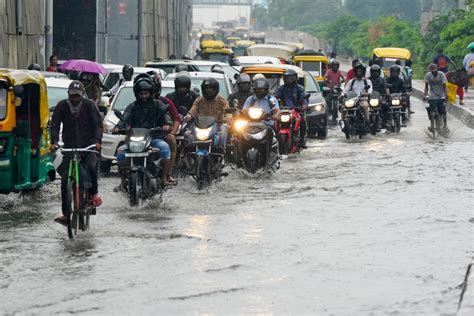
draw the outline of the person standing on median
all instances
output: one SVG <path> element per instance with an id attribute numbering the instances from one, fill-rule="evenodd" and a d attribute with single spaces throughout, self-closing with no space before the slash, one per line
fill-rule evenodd
<path id="1" fill-rule="evenodd" d="M 465 87 L 465 91 L 467 92 L 468 91 L 469 81 L 472 81 L 474 77 L 474 48 L 471 48 L 471 51 L 465 57 L 463 61 L 463 65 L 466 70 L 468 73 L 469 79 Z"/>
<path id="2" fill-rule="evenodd" d="M 438 49 L 438 55 L 433 59 L 433 63 L 437 65 L 439 71 L 440 71 L 446 74 L 448 71 L 448 64 L 451 64 L 454 68 L 455 66 L 451 59 L 446 55 L 444 55 L 444 53 L 443 49 Z"/>

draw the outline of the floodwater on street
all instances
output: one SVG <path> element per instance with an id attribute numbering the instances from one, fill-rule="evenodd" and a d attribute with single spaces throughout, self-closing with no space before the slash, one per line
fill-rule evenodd
<path id="1" fill-rule="evenodd" d="M 76 240 L 69 242 L 65 228 L 52 221 L 61 210 L 58 183 L 47 187 L 34 196 L 0 196 L 0 314 L 185 314 L 285 314 L 364 315 L 368 314 L 455 315 L 466 267 L 473 256 L 474 216 L 473 131 L 451 117 L 449 123 L 454 133 L 450 139 L 430 140 L 425 132 L 428 120 L 421 101 L 415 101 L 412 122 L 398 135 L 382 134 L 348 142 L 338 128 L 331 129 L 327 141 L 309 141 L 309 150 L 283 161 L 280 170 L 270 177 L 257 178 L 232 170 L 229 176 L 206 192 L 199 192 L 191 180 L 183 182 L 163 195 L 163 202 L 154 201 L 138 209 L 129 208 L 126 197 L 112 191 L 119 181 L 116 177 L 101 179 L 100 188 L 105 203 L 92 219 L 90 232 L 79 234 Z"/>

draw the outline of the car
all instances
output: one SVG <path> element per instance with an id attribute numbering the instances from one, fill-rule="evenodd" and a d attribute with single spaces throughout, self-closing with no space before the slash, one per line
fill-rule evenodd
<path id="1" fill-rule="evenodd" d="M 240 56 L 236 58 L 239 62 L 241 67 L 243 67 L 258 64 L 281 64 L 281 60 L 275 57 L 263 56 Z"/>
<path id="2" fill-rule="evenodd" d="M 191 79 L 191 86 L 197 89 L 201 95 L 201 85 L 203 80 L 210 77 L 217 79 L 220 85 L 220 89 L 219 94 L 220 95 L 227 99 L 230 94 L 233 93 L 233 86 L 229 80 L 227 75 L 222 74 L 218 73 L 206 72 L 189 72 Z M 174 80 L 178 74 L 177 73 L 173 73 L 166 76 L 165 81 L 174 81 Z"/>
<path id="3" fill-rule="evenodd" d="M 118 68 L 110 69 L 104 80 L 104 87 L 107 89 L 105 90 L 109 90 L 123 77 L 122 74 L 123 65 Z M 150 71 L 158 71 L 163 79 L 166 75 L 166 73 L 160 69 L 143 67 L 134 67 L 134 74 L 133 78 L 140 74 L 149 72 Z"/>
<path id="4" fill-rule="evenodd" d="M 216 65 L 220 65 L 223 69 L 226 74 L 233 84 L 235 84 L 236 77 L 239 73 L 239 71 L 233 67 L 228 64 L 214 61 L 194 60 L 183 60 L 176 59 L 172 60 L 167 60 L 153 61 L 146 63 L 146 67 L 158 68 L 164 70 L 168 74 L 173 73 L 176 66 L 182 64 L 187 64 L 189 71 L 200 72 L 211 72 L 212 66 Z"/>
<path id="5" fill-rule="evenodd" d="M 59 72 L 53 72 L 45 71 L 41 71 L 41 74 L 46 78 L 53 78 L 64 79 L 68 79 L 68 76 L 66 74 Z"/>

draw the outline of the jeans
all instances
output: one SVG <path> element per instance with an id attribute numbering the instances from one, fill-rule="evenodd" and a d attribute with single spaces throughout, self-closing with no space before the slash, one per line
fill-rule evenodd
<path id="1" fill-rule="evenodd" d="M 151 143 L 151 148 L 160 149 L 160 157 L 164 160 L 169 160 L 171 156 L 171 152 L 170 147 L 167 142 L 161 139 L 153 139 Z M 118 148 L 117 156 L 117 160 L 118 162 L 122 162 L 126 160 L 125 154 L 128 148 L 127 145 L 123 145 Z"/>

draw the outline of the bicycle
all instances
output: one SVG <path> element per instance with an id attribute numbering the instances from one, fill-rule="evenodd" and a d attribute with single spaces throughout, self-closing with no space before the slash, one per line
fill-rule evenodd
<path id="1" fill-rule="evenodd" d="M 97 146 L 95 144 L 84 148 L 60 148 L 62 153 L 72 153 L 72 157 L 69 163 L 67 179 L 67 202 L 71 207 L 71 211 L 68 216 L 67 224 L 68 236 L 72 241 L 79 230 L 86 231 L 89 229 L 90 221 L 90 215 L 95 213 L 95 208 L 91 202 L 91 198 L 86 181 L 81 178 L 81 158 L 80 153 L 93 153 L 99 155 L 101 154 L 97 151 L 91 149 Z M 88 170 L 86 174 L 88 175 Z"/>
<path id="2" fill-rule="evenodd" d="M 446 101 L 445 98 L 428 98 L 428 103 L 430 115 L 430 129 L 431 135 L 434 140 L 438 134 L 442 134 L 443 129 L 447 129 L 447 119 L 446 114 L 439 113 L 438 108 L 441 105 L 445 105 Z"/>

